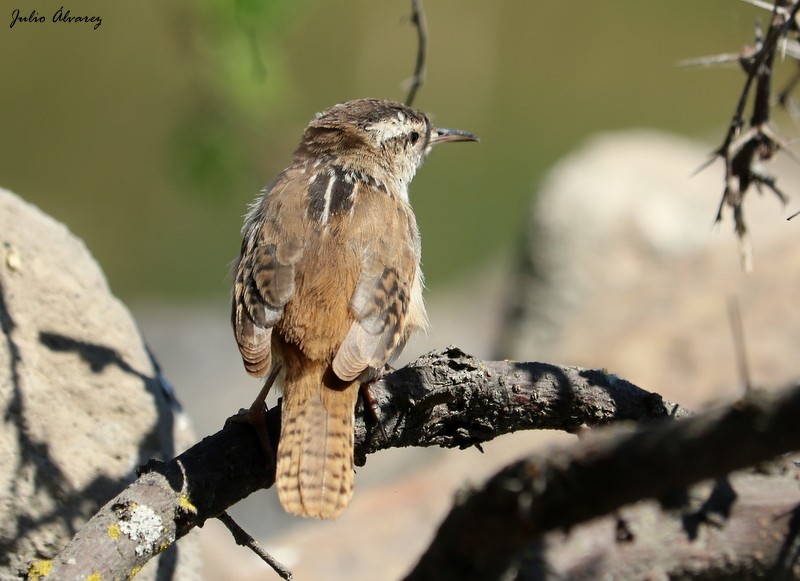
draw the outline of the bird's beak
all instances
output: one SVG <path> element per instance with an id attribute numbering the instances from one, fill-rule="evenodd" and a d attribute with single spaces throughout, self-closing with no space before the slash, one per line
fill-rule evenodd
<path id="1" fill-rule="evenodd" d="M 432 128 L 429 145 L 434 145 L 447 142 L 470 141 L 479 141 L 479 138 L 474 134 L 464 131 L 454 129 L 440 128 Z"/>

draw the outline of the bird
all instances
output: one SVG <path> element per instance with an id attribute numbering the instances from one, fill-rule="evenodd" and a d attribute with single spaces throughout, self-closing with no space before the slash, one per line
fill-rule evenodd
<path id="1" fill-rule="evenodd" d="M 352 498 L 354 474 L 354 416 L 360 385 L 376 378 L 399 354 L 412 334 L 429 325 L 423 300 L 420 232 L 408 197 L 409 184 L 435 144 L 479 140 L 470 132 L 434 127 L 426 115 L 400 103 L 381 99 L 361 99 L 340 103 L 316 115 L 305 130 L 291 162 L 253 201 L 243 223 L 240 256 L 234 261 L 231 318 L 236 341 L 247 374 L 267 379 L 250 411 L 251 415 L 263 417 L 264 399 L 274 382 L 282 387 L 281 427 L 276 456 L 276 486 L 281 504 L 289 514 L 324 519 L 339 517 Z M 261 443 L 270 446 L 264 428 Z"/>

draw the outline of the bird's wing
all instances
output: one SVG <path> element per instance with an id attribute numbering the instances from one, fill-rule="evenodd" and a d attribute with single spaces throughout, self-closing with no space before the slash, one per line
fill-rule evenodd
<path id="1" fill-rule="evenodd" d="M 291 300 L 295 293 L 295 271 L 303 253 L 301 233 L 292 229 L 293 220 L 281 220 L 282 216 L 301 203 L 304 181 L 288 169 L 277 178 L 273 185 L 267 188 L 262 199 L 256 202 L 246 223 L 240 256 L 234 270 L 234 282 L 232 302 L 232 323 L 239 350 L 248 373 L 255 376 L 264 376 L 271 366 L 271 329 L 281 319 L 285 305 Z"/>
<path id="2" fill-rule="evenodd" d="M 409 210 L 399 209 L 394 201 L 388 200 L 392 206 L 389 212 L 385 212 L 380 232 L 366 240 L 362 269 L 350 301 L 350 307 L 355 319 L 333 360 L 333 371 L 342 380 L 353 380 L 368 368 L 380 368 L 390 360 L 405 338 L 408 311 L 419 258 L 418 238 L 415 224 Z"/>

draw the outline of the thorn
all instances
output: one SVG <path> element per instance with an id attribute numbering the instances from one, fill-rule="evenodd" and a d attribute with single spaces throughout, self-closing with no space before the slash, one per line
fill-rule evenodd
<path id="1" fill-rule="evenodd" d="M 729 297 L 728 302 L 728 310 L 731 326 L 735 352 L 740 379 L 745 389 L 745 395 L 749 394 L 752 390 L 752 386 L 746 352 L 740 308 L 737 297 Z"/>

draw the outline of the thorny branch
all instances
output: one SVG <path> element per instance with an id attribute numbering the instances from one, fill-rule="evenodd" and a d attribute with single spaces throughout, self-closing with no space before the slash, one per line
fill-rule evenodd
<path id="1" fill-rule="evenodd" d="M 411 19 L 417 31 L 418 39 L 418 49 L 414 73 L 409 82 L 409 92 L 405 102 L 406 106 L 412 106 L 414 100 L 417 92 L 424 82 L 427 53 L 427 26 L 424 9 L 422 5 L 422 0 L 412 0 L 412 10 Z"/>
<path id="2" fill-rule="evenodd" d="M 771 191 L 785 204 L 787 199 L 784 193 L 777 187 L 775 178 L 762 172 L 758 162 L 770 160 L 780 150 L 792 155 L 786 143 L 780 139 L 770 126 L 771 102 L 775 55 L 782 50 L 785 54 L 789 42 L 786 36 L 800 34 L 796 20 L 800 3 L 787 0 L 775 0 L 767 34 L 762 39 L 761 28 L 757 25 L 755 46 L 745 48 L 738 56 L 738 61 L 746 74 L 746 79 L 725 138 L 708 163 L 719 156 L 725 162 L 725 182 L 723 194 L 716 217 L 717 222 L 721 222 L 724 206 L 732 208 L 735 229 L 740 241 L 740 250 L 743 267 L 747 270 L 752 269 L 752 254 L 742 207 L 744 196 L 752 185 L 760 192 L 764 186 Z M 786 104 L 790 102 L 788 95 L 796 81 L 791 81 L 781 93 L 779 102 Z M 752 110 L 749 120 L 745 122 L 745 109 L 752 96 Z M 729 60 L 729 54 L 712 59 L 718 62 Z"/>

